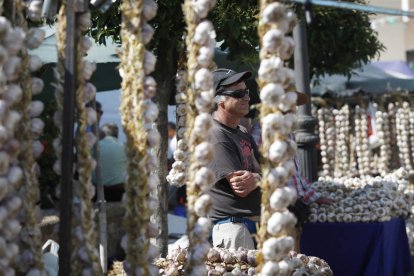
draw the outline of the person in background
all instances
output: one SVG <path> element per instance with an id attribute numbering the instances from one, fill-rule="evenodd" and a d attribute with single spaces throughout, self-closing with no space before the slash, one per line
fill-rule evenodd
<path id="1" fill-rule="evenodd" d="M 174 163 L 174 157 L 173 159 L 174 152 L 176 148 L 177 141 L 176 132 L 176 124 L 172 122 L 168 122 L 168 149 L 167 154 L 168 164 L 168 168 L 170 171 L 173 161 Z"/>
<path id="2" fill-rule="evenodd" d="M 118 126 L 114 123 L 106 123 L 101 128 L 102 138 L 99 142 L 99 162 L 101 174 L 101 180 L 104 187 L 104 195 L 106 201 L 121 201 L 123 194 L 125 190 L 124 185 L 127 172 L 127 159 L 125 153 L 124 145 L 118 141 L 118 132 L 119 134 Z M 96 177 L 94 177 L 95 183 L 96 181 Z"/>
<path id="3" fill-rule="evenodd" d="M 260 178 L 260 169 L 257 165 L 258 150 L 250 134 L 240 124 L 241 119 L 249 113 L 249 91 L 244 81 L 253 75 L 248 71 L 238 73 L 229 69 L 218 69 L 213 72 L 216 95 L 214 99 L 213 117 L 214 123 L 211 130 L 212 142 L 215 149 L 214 157 L 207 166 L 213 171 L 215 178 L 215 183 L 209 192 L 212 199 L 212 209 L 209 215 L 213 222 L 212 239 L 213 245 L 237 250 L 240 246 L 251 250 L 255 248 L 255 244 L 252 234 L 256 234 L 256 224 L 259 220 L 260 212 L 261 192 L 257 185 Z"/>

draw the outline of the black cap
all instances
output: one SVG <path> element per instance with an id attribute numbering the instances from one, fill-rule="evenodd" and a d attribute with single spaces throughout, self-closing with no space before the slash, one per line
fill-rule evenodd
<path id="1" fill-rule="evenodd" d="M 238 73 L 236 71 L 229 69 L 223 68 L 221 68 L 214 71 L 213 72 L 214 80 L 214 84 L 216 91 L 216 95 L 219 91 L 220 86 L 226 86 L 241 82 L 250 78 L 252 74 L 250 71 L 246 71 Z"/>

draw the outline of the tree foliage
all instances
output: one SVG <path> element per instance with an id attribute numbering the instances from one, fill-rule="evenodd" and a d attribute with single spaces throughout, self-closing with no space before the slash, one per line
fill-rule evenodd
<path id="1" fill-rule="evenodd" d="M 342 74 L 349 75 L 352 69 L 359 67 L 378 56 L 385 47 L 377 40 L 377 33 L 370 28 L 369 13 L 349 10 L 313 6 L 314 19 L 312 24 L 308 26 L 308 38 L 310 73 L 315 76 L 320 76 L 324 74 Z M 229 51 L 229 59 L 248 64 L 258 64 L 258 46 L 257 25 L 258 5 L 256 1 L 246 0 L 217 0 L 216 6 L 209 15 L 215 27 L 217 35 L 217 41 L 222 42 L 221 49 Z M 185 26 L 183 19 L 181 6 L 184 1 L 158 0 L 159 9 L 156 17 L 151 23 L 155 26 L 156 32 L 150 46 L 155 49 L 169 46 L 159 43 L 166 37 L 178 40 L 179 46 L 176 50 L 182 53 L 183 37 L 185 33 Z M 119 0 L 104 15 L 94 11 L 92 17 L 93 23 L 91 34 L 98 42 L 105 43 L 105 37 L 112 37 L 116 42 L 120 42 L 119 34 L 121 19 L 119 7 Z M 349 0 L 355 3 L 366 4 L 367 0 Z M 295 5 L 295 9 L 299 15 L 302 11 L 301 5 Z"/>
<path id="2" fill-rule="evenodd" d="M 312 23 L 308 28 L 309 59 L 311 75 L 318 77 L 324 74 L 342 74 L 350 76 L 351 69 L 360 67 L 378 56 L 384 47 L 377 37 L 377 33 L 370 26 L 369 14 L 365 12 L 358 12 L 353 10 L 335 9 L 324 7 L 313 7 L 314 19 Z M 366 1 L 359 0 L 355 0 L 354 3 L 366 4 Z"/>

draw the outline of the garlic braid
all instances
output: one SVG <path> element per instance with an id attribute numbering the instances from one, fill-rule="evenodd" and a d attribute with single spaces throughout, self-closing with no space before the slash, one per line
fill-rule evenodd
<path id="1" fill-rule="evenodd" d="M 358 105 L 355 108 L 355 132 L 356 154 L 358 166 L 358 171 L 360 176 L 368 175 L 370 171 L 369 156 L 369 149 L 367 135 L 367 129 L 366 110 Z"/>
<path id="2" fill-rule="evenodd" d="M 323 173 L 323 176 L 333 176 L 334 172 L 335 164 L 335 150 L 334 141 L 335 137 L 333 108 L 329 107 L 321 107 L 318 111 L 318 123 L 320 127 L 319 132 L 321 148 L 321 157 Z"/>
<path id="3" fill-rule="evenodd" d="M 0 219 L 0 250 L 2 253 L 0 257 L 0 275 L 15 275 L 14 263 L 16 265 L 16 258 L 19 252 L 19 248 L 16 239 L 21 226 L 18 217 L 22 204 L 22 200 L 18 193 L 22 185 L 23 179 L 23 172 L 18 163 L 17 156 L 19 152 L 19 145 L 16 144 L 16 136 L 21 118 L 20 112 L 14 110 L 14 103 L 10 101 L 8 90 L 8 83 L 16 80 L 13 75 L 5 71 L 15 63 L 15 71 L 20 68 L 19 64 L 20 57 L 16 56 L 21 47 L 22 41 L 16 45 L 11 45 L 6 42 L 6 37 L 19 30 L 12 27 L 10 21 L 1 15 L 0 20 L 0 26 L 6 33 L 0 38 L 1 49 L 1 53 L 4 58 L 1 62 L 0 75 L 0 177 L 0 212 L 2 215 Z M 16 46 L 17 51 L 13 51 L 12 46 Z M 14 144 L 16 146 L 10 147 Z"/>
<path id="4" fill-rule="evenodd" d="M 186 71 L 180 68 L 176 75 L 176 87 L 177 93 L 175 98 L 177 105 L 176 114 L 177 112 L 177 130 L 176 135 L 177 141 L 177 145 L 176 149 L 174 153 L 174 163 L 172 164 L 172 168 L 167 176 L 167 180 L 171 185 L 175 185 L 180 187 L 184 185 L 187 181 L 186 171 L 188 168 L 188 158 L 189 154 L 188 149 L 188 141 L 184 137 L 187 130 L 186 126 L 187 120 L 187 114 L 188 98 L 187 94 L 188 84 L 188 75 Z"/>
<path id="5" fill-rule="evenodd" d="M 54 69 L 54 73 L 55 81 L 53 84 L 55 90 L 54 94 L 56 103 L 56 110 L 53 117 L 55 126 L 57 127 L 58 131 L 57 137 L 53 141 L 53 146 L 57 159 L 54 164 L 53 169 L 56 174 L 61 175 L 62 151 L 62 138 L 63 116 L 63 105 L 64 83 L 65 66 L 64 64 L 65 56 L 66 34 L 66 5 L 62 3 L 57 17 L 56 36 L 57 56 L 58 56 L 56 68 Z M 61 186 L 59 182 L 56 188 L 56 195 L 60 197 Z"/>
<path id="6" fill-rule="evenodd" d="M 96 162 L 91 155 L 92 149 L 97 139 L 93 133 L 86 129 L 97 122 L 97 115 L 94 109 L 84 107 L 90 101 L 85 96 L 85 86 L 86 82 L 91 76 L 97 65 L 84 60 L 85 51 L 82 45 L 82 31 L 87 30 L 90 26 L 90 13 L 84 13 L 79 15 L 77 28 L 75 34 L 77 38 L 77 55 L 76 64 L 77 68 L 76 95 L 75 99 L 77 128 L 76 139 L 77 167 L 79 181 L 74 181 L 74 191 L 73 210 L 74 218 L 72 239 L 73 243 L 72 260 L 75 265 L 73 273 L 79 275 L 93 274 L 94 275 L 101 273 L 98 252 L 96 229 L 92 204 L 92 199 L 95 190 L 91 180 L 93 170 L 95 169 Z"/>
<path id="7" fill-rule="evenodd" d="M 260 184 L 262 195 L 262 209 L 260 226 L 258 234 L 258 246 L 261 250 L 262 258 L 258 258 L 258 271 L 263 275 L 282 275 L 290 273 L 293 268 L 283 259 L 294 246 L 294 239 L 288 235 L 288 230 L 296 224 L 296 217 L 287 210 L 287 206 L 296 199 L 296 191 L 291 188 L 284 186 L 294 172 L 295 168 L 293 159 L 296 151 L 296 143 L 287 136 L 298 126 L 295 114 L 297 95 L 292 85 L 294 77 L 294 71 L 284 67 L 284 61 L 290 58 L 294 49 L 294 43 L 291 37 L 286 36 L 293 28 L 296 23 L 296 18 L 293 12 L 287 11 L 281 3 L 261 0 L 258 31 L 261 44 L 260 57 L 261 61 L 258 73 L 258 83 L 260 88 L 262 136 L 263 142 L 261 149 L 265 161 L 262 167 L 263 178 Z M 283 272 L 279 267 L 284 267 Z"/>
<path id="8" fill-rule="evenodd" d="M 401 132 L 403 144 L 404 146 L 402 150 L 403 150 L 403 162 L 407 171 L 412 171 L 413 169 L 413 163 L 411 157 L 411 151 L 410 130 L 410 110 L 411 112 L 410 103 L 407 101 L 405 99 L 402 103 L 402 108 L 401 112 L 402 120 L 402 127 Z"/>
<path id="9" fill-rule="evenodd" d="M 413 111 L 409 108 L 407 111 L 409 119 L 409 132 L 410 138 L 411 152 L 410 159 L 412 164 L 414 165 L 413 163 L 414 161 L 414 111 Z M 410 97 L 409 102 L 410 106 L 413 106 L 413 99 L 411 98 Z"/>
<path id="10" fill-rule="evenodd" d="M 347 105 L 343 105 L 340 109 L 333 109 L 333 112 L 335 120 L 335 139 L 331 141 L 335 142 L 333 146 L 335 149 L 335 164 L 334 177 L 341 177 L 348 173 L 349 160 L 348 155 L 348 150 L 347 146 L 349 137 L 348 136 L 348 129 L 347 125 L 348 117 L 346 110 Z M 330 140 L 327 141 L 330 143 Z"/>
<path id="11" fill-rule="evenodd" d="M 24 12 L 24 2 L 15 0 L 16 18 L 14 23 L 21 28 L 25 33 L 26 39 L 20 50 L 19 56 L 22 60 L 22 72 L 19 79 L 20 85 L 17 83 L 9 83 L 9 92 L 12 87 L 17 87 L 22 93 L 20 101 L 15 103 L 16 110 L 22 114 L 22 119 L 20 123 L 19 130 L 16 134 L 16 141 L 20 142 L 21 150 L 18 159 L 23 169 L 24 177 L 24 183 L 20 190 L 20 194 L 23 201 L 22 208 L 20 212 L 20 221 L 22 228 L 19 234 L 20 250 L 19 254 L 16 259 L 16 269 L 21 273 L 34 274 L 41 275 L 46 273 L 43 269 L 41 242 L 41 232 L 36 218 L 37 204 L 39 196 L 39 185 L 37 177 L 39 168 L 35 160 L 43 150 L 42 144 L 37 140 L 42 133 L 44 125 L 43 121 L 36 117 L 40 115 L 44 106 L 42 102 L 38 101 L 32 101 L 32 96 L 41 91 L 33 91 L 31 86 L 32 82 L 31 73 L 37 71 L 41 66 L 40 58 L 28 55 L 28 48 L 37 48 L 43 39 L 40 39 L 36 45 L 29 43 L 33 38 L 33 34 L 36 34 L 36 29 L 28 29 L 27 22 L 23 16 Z M 39 33 L 41 38 L 44 38 L 44 34 Z"/>
<path id="12" fill-rule="evenodd" d="M 381 104 L 376 112 L 376 123 L 378 131 L 378 136 L 380 144 L 379 162 L 378 169 L 379 173 L 383 176 L 390 172 L 391 151 L 390 142 L 390 133 L 388 115 L 384 110 L 384 106 Z"/>
<path id="13" fill-rule="evenodd" d="M 121 6 L 121 10 L 123 17 L 121 28 L 122 50 L 120 54 L 120 71 L 122 78 L 122 94 L 120 110 L 122 123 L 127 139 L 126 151 L 128 160 L 127 169 L 128 177 L 126 182 L 124 199 L 123 200 L 126 210 L 124 225 L 126 229 L 126 234 L 121 241 L 121 245 L 126 252 L 126 269 L 128 274 L 135 275 L 158 275 L 158 269 L 152 264 L 153 260 L 158 254 L 157 248 L 148 241 L 157 235 L 157 225 L 150 222 L 150 217 L 158 204 L 156 198 L 150 196 L 150 193 L 155 191 L 159 181 L 158 177 L 154 174 L 149 174 L 156 169 L 157 160 L 153 149 L 160 141 L 159 133 L 154 126 L 154 122 L 158 115 L 158 109 L 151 99 L 156 93 L 156 81 L 149 75 L 154 71 L 156 59 L 154 55 L 145 49 L 145 45 L 151 38 L 151 27 L 146 23 L 156 15 L 157 7 L 156 1 L 151 0 L 144 1 L 124 1 Z"/>
<path id="14" fill-rule="evenodd" d="M 407 122 L 402 101 L 398 101 L 396 104 L 396 108 L 397 108 L 395 120 L 396 126 L 396 130 L 397 144 L 399 152 L 399 159 L 401 166 L 407 169 L 410 164 L 409 163 L 409 159 L 407 159 L 407 154 L 408 148 L 406 136 L 407 136 L 406 122 Z"/>
<path id="15" fill-rule="evenodd" d="M 215 43 L 215 32 L 211 22 L 206 19 L 208 12 L 215 6 L 215 1 L 211 0 L 203 3 L 189 0 L 185 0 L 183 8 L 187 30 L 186 42 L 187 52 L 187 66 L 188 70 L 187 81 L 190 85 L 187 91 L 187 105 L 180 104 L 178 108 L 183 108 L 186 115 L 186 137 L 188 137 L 188 148 L 190 164 L 186 190 L 187 196 L 187 233 L 189 240 L 188 256 L 184 271 L 188 275 L 206 275 L 205 261 L 211 245 L 207 240 L 211 229 L 211 222 L 207 217 L 211 204 L 211 198 L 206 193 L 214 183 L 213 172 L 206 166 L 213 157 L 214 151 L 213 146 L 209 141 L 209 131 L 213 125 L 213 120 L 210 112 L 215 93 L 213 82 L 213 76 L 210 70 L 213 64 L 213 59 Z M 180 139 L 177 150 L 185 151 L 187 141 Z M 176 152 L 173 157 L 178 157 Z"/>
<path id="16" fill-rule="evenodd" d="M 391 160 L 391 169 L 396 169 L 402 166 L 400 162 L 400 153 L 398 145 L 398 141 L 399 137 L 398 135 L 396 119 L 397 107 L 397 103 L 395 102 L 389 102 L 387 107 L 387 111 L 389 119 L 390 133 L 391 141 L 395 141 L 391 145 L 390 143 L 392 151 Z"/>

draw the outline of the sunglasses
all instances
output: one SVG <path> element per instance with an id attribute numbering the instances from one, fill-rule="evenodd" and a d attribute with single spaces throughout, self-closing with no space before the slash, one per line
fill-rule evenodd
<path id="1" fill-rule="evenodd" d="M 249 89 L 238 89 L 240 90 L 236 90 L 230 91 L 231 90 L 221 92 L 220 95 L 230 96 L 231 97 L 239 99 L 243 98 L 245 95 L 249 95 Z"/>

